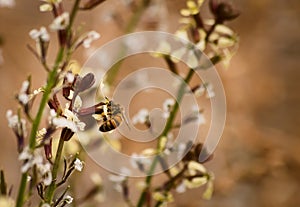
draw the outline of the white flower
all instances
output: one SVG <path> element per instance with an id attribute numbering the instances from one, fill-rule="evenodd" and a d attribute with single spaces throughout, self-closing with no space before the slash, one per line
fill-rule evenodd
<path id="1" fill-rule="evenodd" d="M 201 186 L 202 186 L 207 183 L 208 180 L 206 176 L 202 177 L 196 177 L 190 180 L 186 179 L 184 180 L 184 184 L 187 188 L 191 189 L 200 187 Z"/>
<path id="2" fill-rule="evenodd" d="M 22 85 L 22 86 L 18 95 L 18 100 L 24 105 L 26 105 L 30 99 L 29 94 L 28 96 L 27 91 L 28 89 L 30 84 L 28 80 L 27 80 L 23 82 Z"/>
<path id="3" fill-rule="evenodd" d="M 37 41 L 42 40 L 44 42 L 48 42 L 50 39 L 50 37 L 48 33 L 46 28 L 45 27 L 41 27 L 40 30 L 34 29 L 29 32 L 29 36 L 34 40 Z"/>
<path id="4" fill-rule="evenodd" d="M 202 96 L 204 94 L 205 90 L 205 88 L 203 84 L 201 84 L 194 92 L 195 96 L 198 97 Z"/>
<path id="5" fill-rule="evenodd" d="M 178 159 L 182 159 L 184 156 L 186 152 L 186 147 L 188 146 L 184 143 L 179 143 L 177 149 L 177 157 Z"/>
<path id="6" fill-rule="evenodd" d="M 43 182 L 45 186 L 49 186 L 52 182 L 52 175 L 51 171 L 48 171 L 44 174 L 42 174 L 42 182 Z"/>
<path id="7" fill-rule="evenodd" d="M 75 77 L 73 73 L 71 72 L 67 72 L 65 76 L 68 83 L 71 84 L 74 82 Z"/>
<path id="8" fill-rule="evenodd" d="M 88 36 L 84 39 L 83 44 L 83 45 L 85 48 L 89 48 L 91 45 L 91 43 L 95 40 L 96 40 L 100 38 L 100 34 L 95 31 L 91 31 L 86 35 Z"/>
<path id="9" fill-rule="evenodd" d="M 170 98 L 171 99 L 166 99 L 163 104 L 163 112 L 162 116 L 167 119 L 169 117 L 171 109 L 175 103 L 175 100 Z"/>
<path id="10" fill-rule="evenodd" d="M 30 160 L 33 156 L 28 146 L 27 145 L 19 155 L 19 158 L 17 158 L 21 161 Z"/>
<path id="11" fill-rule="evenodd" d="M 50 29 L 54 31 L 61 30 L 67 29 L 66 28 L 69 24 L 70 19 L 69 14 L 68 12 L 64 12 L 64 13 L 54 19 L 53 21 L 49 26 Z"/>
<path id="12" fill-rule="evenodd" d="M 13 114 L 12 110 L 8 110 L 6 113 L 6 117 L 8 121 L 8 126 L 13 129 L 13 131 L 19 135 L 22 135 L 24 138 L 27 134 L 26 127 L 26 123 L 25 119 L 19 118 L 18 115 L 13 115 Z"/>
<path id="13" fill-rule="evenodd" d="M 36 166 L 37 172 L 37 174 L 39 177 L 40 182 L 43 182 L 45 186 L 49 186 L 51 184 L 52 180 L 51 166 L 49 162 L 44 163 L 43 158 L 41 154 L 41 151 L 37 149 L 38 150 L 31 151 L 27 145 L 20 154 L 19 156 L 19 160 L 24 162 L 24 163 L 21 168 L 21 172 L 24 173 L 28 171 L 34 166 Z"/>
<path id="14" fill-rule="evenodd" d="M 95 172 L 91 174 L 91 177 L 90 177 L 94 184 L 98 186 L 101 186 L 103 182 L 102 177 L 98 174 L 100 173 L 95 173 Z"/>
<path id="15" fill-rule="evenodd" d="M 145 165 L 149 165 L 151 164 L 151 160 L 145 156 L 136 154 L 137 153 L 133 153 L 130 158 L 130 162 L 131 166 L 135 169 L 140 169 L 140 167 L 145 167 Z"/>
<path id="16" fill-rule="evenodd" d="M 154 192 L 153 195 L 153 199 L 157 201 L 164 202 L 164 203 L 173 202 L 174 200 L 173 196 L 171 192 L 166 193 L 158 192 Z"/>
<path id="17" fill-rule="evenodd" d="M 148 122 L 149 116 L 149 112 L 148 110 L 143 108 L 143 109 L 140 110 L 132 119 L 132 123 L 135 124 L 139 123 L 144 124 L 147 120 Z"/>
<path id="18" fill-rule="evenodd" d="M 40 206 L 42 207 L 52 207 L 47 203 L 45 203 Z"/>
<path id="19" fill-rule="evenodd" d="M 85 126 L 85 123 L 80 121 L 78 117 L 71 111 L 69 109 L 65 109 L 64 112 L 64 116 L 66 116 L 66 118 L 62 117 L 53 117 L 51 121 L 53 122 L 51 123 L 57 127 L 61 127 L 62 128 L 66 127 L 73 131 L 74 132 L 83 131 Z M 50 113 L 54 113 L 52 112 L 50 111 Z"/>
<path id="20" fill-rule="evenodd" d="M 178 193 L 182 193 L 186 192 L 186 187 L 184 183 L 185 182 L 181 182 L 176 188 L 176 192 Z"/>
<path id="21" fill-rule="evenodd" d="M 46 3 L 46 4 L 39 5 L 41 6 L 39 8 L 40 10 L 42 12 L 52 11 L 53 7 L 51 4 Z"/>
<path id="22" fill-rule="evenodd" d="M 74 163 L 75 170 L 79 171 L 80 173 L 82 171 L 83 167 L 83 162 L 77 158 L 76 159 Z"/>
<path id="23" fill-rule="evenodd" d="M 15 6 L 15 1 L 13 0 L 0 0 L 0 7 L 4 7 L 11 8 Z"/>
<path id="24" fill-rule="evenodd" d="M 196 171 L 203 173 L 206 173 L 207 171 L 203 165 L 195 161 L 190 161 L 188 164 L 188 168 L 189 172 L 191 175 L 195 175 L 196 173 Z"/>
<path id="25" fill-rule="evenodd" d="M 128 168 L 124 167 L 123 167 L 119 170 L 121 171 L 121 175 L 115 175 L 111 174 L 108 176 L 110 181 L 112 181 L 114 183 L 114 187 L 118 192 L 122 192 L 122 184 L 127 178 L 131 173 L 131 172 Z"/>
<path id="26" fill-rule="evenodd" d="M 163 110 L 166 111 L 170 111 L 171 107 L 175 104 L 175 100 L 170 98 L 171 99 L 166 99 L 163 104 Z"/>
<path id="27" fill-rule="evenodd" d="M 208 83 L 206 86 L 206 92 L 207 90 L 206 97 L 209 98 L 213 98 L 215 95 L 214 89 L 212 84 Z"/>
<path id="28" fill-rule="evenodd" d="M 73 197 L 72 197 L 69 195 L 67 195 L 64 199 L 64 200 L 67 204 L 71 204 L 73 201 Z"/>
<path id="29" fill-rule="evenodd" d="M 181 39 L 185 40 L 189 40 L 187 32 L 185 29 L 181 29 L 175 32 L 175 36 L 176 36 Z"/>
<path id="30" fill-rule="evenodd" d="M 159 44 L 158 48 L 155 50 L 159 53 L 166 54 L 170 54 L 171 50 L 171 45 L 167 42 L 165 41 L 161 41 Z"/>
<path id="31" fill-rule="evenodd" d="M 8 125 L 10 128 L 14 128 L 18 125 L 19 121 L 18 123 L 18 117 L 17 115 L 13 115 L 13 114 L 12 110 L 8 110 L 6 113 L 6 117 L 8 121 Z"/>

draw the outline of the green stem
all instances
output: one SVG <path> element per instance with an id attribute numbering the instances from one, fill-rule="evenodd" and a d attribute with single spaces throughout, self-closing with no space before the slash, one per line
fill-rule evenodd
<path id="1" fill-rule="evenodd" d="M 36 136 L 43 113 L 44 110 L 47 103 L 49 99 L 49 95 L 50 95 L 52 90 L 55 85 L 57 76 L 57 71 L 59 67 L 59 64 L 62 60 L 64 51 L 62 47 L 58 53 L 53 69 L 48 75 L 47 83 L 45 88 L 44 91 L 37 114 L 33 122 L 31 131 L 29 139 L 29 148 L 34 151 L 36 144 Z M 25 192 L 27 181 L 27 172 L 22 174 L 22 178 L 21 178 L 19 190 L 18 194 L 16 207 L 22 207 L 24 202 Z"/>
<path id="2" fill-rule="evenodd" d="M 133 32 L 137 25 L 141 17 L 146 9 L 150 3 L 151 0 L 144 0 L 133 15 L 129 21 L 127 25 L 124 30 L 124 33 L 127 34 Z M 121 66 L 123 61 L 121 60 L 117 63 L 110 69 L 109 74 L 107 77 L 106 81 L 108 85 L 112 85 L 116 77 Z M 124 47 L 119 53 L 119 57 L 122 57 L 126 52 L 126 48 Z"/>
<path id="3" fill-rule="evenodd" d="M 73 30 L 71 30 L 74 23 L 75 18 L 79 8 L 80 0 L 76 0 L 73 6 L 72 10 L 70 14 L 70 20 L 69 24 L 67 28 L 67 39 L 70 40 L 71 38 L 71 31 Z"/>
<path id="4" fill-rule="evenodd" d="M 61 46 L 56 58 L 56 60 L 52 71 L 48 73 L 47 83 L 45 89 L 44 87 L 44 91 L 40 104 L 37 114 L 33 122 L 31 131 L 29 139 L 29 148 L 34 151 L 36 144 L 36 136 L 41 120 L 45 107 L 49 99 L 50 94 L 56 83 L 57 75 L 57 73 L 59 66 L 63 59 L 64 55 L 64 48 L 65 47 Z M 18 194 L 16 207 L 22 207 L 24 202 L 25 192 L 27 181 L 27 172 L 22 174 L 22 178 L 21 178 L 19 190 Z M 71 29 L 79 6 L 80 0 L 76 0 L 73 7 L 70 17 L 70 22 L 67 29 L 67 38 L 70 39 L 71 35 Z"/>
<path id="5" fill-rule="evenodd" d="M 53 165 L 52 174 L 52 182 L 48 188 L 46 192 L 45 198 L 45 202 L 49 203 L 50 204 L 53 198 L 54 193 L 56 188 L 56 182 L 59 166 L 62 154 L 64 144 L 64 140 L 61 138 L 60 138 L 56 154 L 55 160 Z"/>
<path id="6" fill-rule="evenodd" d="M 179 108 L 179 105 L 182 100 L 185 93 L 186 85 L 187 84 L 189 83 L 195 71 L 194 69 L 190 69 L 187 75 L 181 84 L 176 98 L 176 103 L 175 103 L 173 108 L 168 119 L 165 127 L 164 130 L 160 136 L 160 137 L 167 136 L 168 133 L 172 127 L 174 119 L 175 119 L 177 112 Z M 160 155 L 157 155 L 154 159 L 150 167 L 150 169 L 148 173 L 147 174 L 146 183 L 146 187 L 144 191 L 142 192 L 138 201 L 137 207 L 142 207 L 146 200 L 146 197 L 147 191 L 150 186 L 150 185 L 153 175 L 154 170 L 158 162 L 158 156 Z M 159 145 L 159 141 L 158 139 L 158 143 Z"/>
<path id="7" fill-rule="evenodd" d="M 23 173 L 22 176 L 19 189 L 17 200 L 16 207 L 22 207 L 23 205 L 24 200 L 24 196 L 27 180 L 27 173 Z"/>

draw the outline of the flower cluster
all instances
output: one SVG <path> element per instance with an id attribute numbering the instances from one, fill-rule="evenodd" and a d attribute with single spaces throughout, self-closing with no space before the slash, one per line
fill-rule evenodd
<path id="1" fill-rule="evenodd" d="M 82 171 L 85 165 L 79 152 L 70 154 L 64 153 L 64 147 L 74 141 L 74 134 L 92 127 L 89 118 L 93 117 L 97 121 L 102 121 L 99 130 L 104 133 L 113 131 L 120 123 L 125 118 L 121 106 L 106 97 L 100 97 L 106 100 L 89 107 L 84 107 L 86 100 L 84 96 L 87 90 L 94 89 L 95 77 L 93 73 L 80 74 L 80 66 L 73 67 L 72 54 L 80 47 L 89 48 L 94 40 L 100 39 L 100 34 L 95 31 L 83 32 L 78 28 L 74 28 L 74 23 L 77 12 L 91 10 L 106 0 L 88 0 L 83 2 L 75 0 L 70 11 L 65 10 L 63 0 L 43 0 L 39 11 L 53 13 L 53 21 L 44 26 L 31 30 L 28 34 L 35 43 L 35 47 L 28 45 L 28 49 L 33 53 L 47 73 L 47 81 L 45 85 L 37 89 L 32 89 L 31 75 L 23 82 L 21 88 L 15 97 L 19 105 L 18 114 L 13 114 L 12 110 L 8 110 L 6 116 L 10 127 L 16 136 L 22 175 L 16 205 L 10 198 L 2 169 L 0 173 L 0 206 L 12 206 L 21 207 L 25 205 L 25 199 L 30 198 L 35 189 L 40 198 L 39 206 L 46 207 L 62 207 L 72 203 L 74 199 L 70 193 L 70 186 L 66 185 L 71 175 Z M 134 206 L 130 196 L 129 178 L 132 174 L 133 169 L 137 169 L 146 176 L 145 181 L 138 184 L 138 188 L 142 192 L 136 206 L 150 206 L 152 201 L 156 202 L 157 207 L 174 201 L 173 192 L 182 193 L 189 189 L 207 186 L 203 196 L 207 200 L 212 196 L 214 176 L 198 160 L 200 153 L 206 152 L 201 144 L 183 143 L 176 143 L 174 139 L 179 127 L 192 122 L 204 125 L 205 119 L 201 111 L 196 105 L 191 108 L 192 112 L 182 117 L 183 121 L 177 124 L 175 119 L 181 101 L 186 94 L 193 93 L 198 97 L 205 94 L 207 98 L 212 98 L 214 94 L 213 87 L 210 83 L 200 83 L 186 91 L 186 86 L 193 76 L 176 85 L 178 92 L 176 99 L 166 99 L 162 105 L 161 119 L 166 120 L 165 128 L 158 136 L 156 146 L 131 155 L 130 163 L 132 168 L 120 167 L 122 175 L 109 175 L 109 180 L 113 182 L 116 190 L 122 193 L 125 202 L 130 206 Z M 201 10 L 204 0 L 187 0 L 186 8 L 181 10 L 182 19 L 180 21 L 183 25 L 176 33 L 179 37 L 187 39 L 194 44 L 188 44 L 173 51 L 170 45 L 166 42 L 161 42 L 158 49 L 159 53 L 153 55 L 163 58 L 172 72 L 179 76 L 183 75 L 179 68 L 178 60 L 187 57 L 187 64 L 189 71 L 201 69 L 206 69 L 222 60 L 227 63 L 235 50 L 238 37 L 232 30 L 224 25 L 225 22 L 235 19 L 239 14 L 232 6 L 224 1 L 210 0 L 209 7 L 214 19 L 203 19 Z M 110 16 L 117 22 L 124 32 L 131 32 L 149 5 L 154 8 L 151 0 L 136 1 L 124 0 L 123 4 L 133 13 L 128 25 L 124 24 L 125 19 L 115 12 Z M 91 177 L 94 186 L 75 203 L 81 204 L 87 201 L 92 197 L 97 196 L 99 200 L 103 200 L 102 187 L 102 179 L 97 173 Z M 150 122 L 150 113 L 148 109 L 141 109 L 132 119 L 133 124 L 143 124 L 153 132 L 154 124 Z M 58 38 L 58 51 L 54 63 L 49 63 L 48 50 L 50 43 L 52 44 L 51 33 L 56 33 Z M 167 177 L 156 185 L 152 183 L 153 169 L 159 165 Z M 208 54 L 211 64 L 198 66 L 200 53 L 205 50 Z M 173 151 L 177 153 L 178 163 L 171 165 L 165 155 L 170 155 Z M 15 1 L 0 0 L 0 7 L 13 5 Z M 48 122 L 43 122 L 45 112 L 49 112 Z M 109 77 L 108 86 L 113 82 L 114 77 Z M 211 155 L 205 162 L 211 160 Z M 31 133 L 26 133 L 29 128 Z M 55 149 L 56 153 L 51 152 Z"/>
<path id="2" fill-rule="evenodd" d="M 183 17 L 180 21 L 183 25 L 176 33 L 179 37 L 190 40 L 195 43 L 197 49 L 202 51 L 206 50 L 208 55 L 211 59 L 212 63 L 215 64 L 222 61 L 225 66 L 228 66 L 230 60 L 237 48 L 238 36 L 229 28 L 223 24 L 227 21 L 231 21 L 239 16 L 239 12 L 233 8 L 233 6 L 227 2 L 223 1 L 211 0 L 209 2 L 210 10 L 214 17 L 214 19 L 204 19 L 201 15 L 201 8 L 203 1 L 201 0 L 196 2 L 192 0 L 187 0 L 187 9 L 182 9 L 181 13 Z"/>
<path id="3" fill-rule="evenodd" d="M 48 27 L 42 26 L 38 29 L 32 29 L 29 33 L 30 38 L 35 41 L 35 48 L 28 44 L 28 48 L 39 61 L 47 73 L 47 84 L 35 90 L 32 89 L 32 79 L 30 75 L 23 83 L 19 92 L 15 96 L 19 106 L 18 112 L 15 116 L 11 110 L 8 110 L 6 116 L 8 120 L 9 124 L 17 138 L 17 143 L 19 154 L 19 159 L 22 163 L 21 171 L 22 177 L 16 205 L 18 207 L 24 206 L 25 197 L 31 196 L 35 188 L 41 199 L 40 206 L 46 207 L 55 206 L 64 206 L 73 202 L 73 198 L 67 194 L 69 187 L 65 188 L 64 192 L 53 199 L 56 188 L 64 184 L 75 171 L 82 172 L 85 163 L 79 159 L 78 155 L 64 159 L 64 171 L 60 179 L 58 177 L 59 172 L 58 170 L 62 160 L 64 143 L 71 139 L 76 132 L 84 130 L 86 123 L 82 121 L 78 113 L 82 107 L 81 93 L 92 87 L 95 81 L 94 75 L 90 73 L 80 77 L 78 68 L 74 69 L 71 64 L 71 56 L 80 45 L 88 49 L 93 41 L 97 40 L 100 36 L 97 32 L 93 31 L 83 33 L 78 30 L 73 28 L 75 14 L 93 1 L 93 8 L 102 2 L 90 0 L 81 5 L 79 0 L 75 2 L 71 11 L 65 11 L 63 0 L 44 0 L 40 7 L 41 12 L 51 12 L 54 16 L 53 20 Z M 47 29 L 58 34 L 59 51 L 56 59 L 54 63 L 49 63 L 48 56 L 48 49 L 51 42 L 50 34 Z M 48 104 L 49 109 L 48 114 L 48 121 L 44 127 L 40 128 L 43 116 Z M 13 1 L 0 1 L 0 7 L 12 5 Z M 53 159 L 52 149 L 56 149 L 55 159 Z M 38 105 L 38 111 L 32 110 L 34 105 Z M 29 182 L 29 192 L 25 190 Z M 58 130 L 61 135 L 56 139 Z M 31 132 L 26 134 L 29 127 Z M 58 139 L 58 146 L 54 145 Z M 44 147 L 44 156 L 41 152 Z M 41 99 L 36 97 L 41 95 Z M 6 194 L 1 192 L 1 196 Z"/>
<path id="4" fill-rule="evenodd" d="M 19 159 L 19 160 L 24 162 L 21 168 L 21 172 L 23 173 L 27 172 L 31 170 L 34 170 L 33 176 L 38 176 L 30 179 L 34 180 L 38 180 L 38 183 L 42 183 L 46 186 L 48 186 L 51 184 L 52 180 L 51 166 L 49 162 L 44 161 L 40 150 L 36 150 L 32 152 L 28 147 L 25 147 L 21 153 L 20 152 Z"/>

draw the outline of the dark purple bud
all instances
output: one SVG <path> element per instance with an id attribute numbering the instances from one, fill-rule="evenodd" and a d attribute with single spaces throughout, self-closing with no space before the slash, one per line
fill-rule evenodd
<path id="1" fill-rule="evenodd" d="M 23 134 L 19 134 L 15 132 L 15 134 L 17 138 L 17 143 L 18 151 L 20 154 L 23 150 L 24 146 L 24 135 Z"/>
<path id="2" fill-rule="evenodd" d="M 52 158 L 52 139 L 50 139 L 47 141 L 48 143 L 44 145 L 44 150 L 46 158 L 49 160 Z"/>
<path id="3" fill-rule="evenodd" d="M 72 137 L 74 134 L 74 132 L 70 130 L 70 129 L 65 127 L 65 128 L 62 129 L 61 136 L 60 135 L 61 139 L 63 139 L 65 141 L 69 141 Z"/>
<path id="4" fill-rule="evenodd" d="M 233 7 L 230 3 L 223 1 L 214 0 L 210 0 L 209 5 L 211 11 L 215 17 L 216 18 L 216 22 L 221 23 L 222 23 L 225 21 L 233 20 L 233 19 L 237 18 L 240 14 L 240 12 L 233 8 Z"/>
<path id="5" fill-rule="evenodd" d="M 71 89 L 73 88 L 69 86 L 70 87 L 64 87 L 62 91 L 64 97 L 68 100 L 71 100 L 69 98 Z"/>
<path id="6" fill-rule="evenodd" d="M 123 196 L 125 200 L 129 200 L 129 189 L 127 181 L 125 180 L 126 181 L 122 182 L 122 188 Z"/>
<path id="7" fill-rule="evenodd" d="M 79 82 L 79 80 L 75 82 L 75 84 L 74 89 L 76 93 L 79 93 L 84 91 L 92 87 L 92 86 L 95 82 L 95 78 L 93 74 L 91 73 L 89 73 L 83 77 Z"/>

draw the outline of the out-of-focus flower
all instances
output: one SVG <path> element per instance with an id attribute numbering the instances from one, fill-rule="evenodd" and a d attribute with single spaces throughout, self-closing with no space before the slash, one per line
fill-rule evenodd
<path id="1" fill-rule="evenodd" d="M 182 193 L 186 192 L 186 187 L 184 183 L 185 182 L 181 182 L 176 188 L 176 192 L 178 193 Z"/>
<path id="2" fill-rule="evenodd" d="M 0 7 L 4 7 L 11 8 L 15 6 L 15 1 L 13 0 L 0 0 Z"/>
<path id="3" fill-rule="evenodd" d="M 53 10 L 53 6 L 50 4 L 46 3 L 46 4 L 39 5 L 41 6 L 39 8 L 41 12 L 53 11 L 51 10 Z"/>
<path id="4" fill-rule="evenodd" d="M 154 193 L 153 194 L 153 199 L 160 202 L 166 203 L 173 202 L 174 200 L 172 193 L 169 192 L 165 193 L 160 192 L 156 192 Z"/>
<path id="5" fill-rule="evenodd" d="M 76 159 L 74 163 L 75 170 L 79 171 L 80 173 L 82 171 L 83 167 L 83 162 L 77 158 Z"/>
<path id="6" fill-rule="evenodd" d="M 163 104 L 163 112 L 162 116 L 165 118 L 168 118 L 172 109 L 173 105 L 175 104 L 175 100 L 170 98 L 171 99 L 166 99 Z"/>
<path id="7" fill-rule="evenodd" d="M 66 29 L 66 28 L 69 24 L 70 19 L 69 14 L 68 12 L 64 12 L 64 13 L 54 19 L 53 21 L 49 26 L 51 30 L 55 31 L 59 30 L 63 30 Z"/>
<path id="8" fill-rule="evenodd" d="M 214 89 L 212 84 L 209 83 L 205 85 L 206 89 L 206 93 L 207 91 L 206 96 L 208 98 L 213 98 L 215 95 Z"/>
<path id="9" fill-rule="evenodd" d="M 48 33 L 46 28 L 45 27 L 41 27 L 39 30 L 35 29 L 34 29 L 29 32 L 29 36 L 34 40 L 36 41 L 40 41 L 40 40 L 44 42 L 48 42 L 50 39 L 49 33 Z"/>
<path id="10" fill-rule="evenodd" d="M 130 158 L 130 162 L 131 166 L 135 169 L 138 169 L 143 172 L 145 171 L 145 166 L 147 166 L 151 164 L 151 160 L 148 158 L 146 157 L 148 156 L 139 155 L 135 153 L 133 153 Z"/>
<path id="11" fill-rule="evenodd" d="M 95 31 L 91 31 L 88 33 L 87 34 L 85 38 L 83 41 L 83 45 L 85 48 L 89 48 L 90 47 L 92 42 L 95 40 L 99 39 L 100 38 L 100 34 Z"/>
<path id="12" fill-rule="evenodd" d="M 44 184 L 45 186 L 49 186 L 51 184 L 52 180 L 52 176 L 51 167 L 50 163 L 44 163 L 46 164 L 41 163 L 37 165 L 37 168 L 42 180 L 41 180 Z"/>
<path id="13" fill-rule="evenodd" d="M 102 178 L 99 173 L 92 173 L 91 175 L 91 179 L 95 185 L 100 186 L 104 183 L 103 182 Z"/>
<path id="14" fill-rule="evenodd" d="M 155 57 L 162 57 L 166 55 L 169 55 L 171 52 L 171 46 L 168 42 L 164 41 L 161 41 L 159 44 L 157 49 L 154 51 L 157 51 L 151 54 Z"/>
<path id="15" fill-rule="evenodd" d="M 9 197 L 4 196 L 0 196 L 0 206 L 3 207 L 14 207 L 15 205 L 15 203 L 13 199 Z"/>
<path id="16" fill-rule="evenodd" d="M 26 105 L 30 99 L 28 89 L 29 91 L 30 82 L 27 80 L 23 82 L 22 85 L 22 86 L 19 93 L 17 97 L 20 103 L 24 105 Z"/>
<path id="17" fill-rule="evenodd" d="M 200 10 L 200 8 L 202 5 L 204 0 L 197 0 L 196 2 L 192 0 L 188 0 L 186 3 L 187 7 L 186 9 L 182 9 L 180 12 L 182 16 L 190 16 L 198 14 Z"/>
<path id="18" fill-rule="evenodd" d="M 46 3 L 44 3 L 41 5 L 40 6 L 40 11 L 43 12 L 51 11 L 53 10 L 53 6 L 56 5 L 57 5 L 63 1 L 61 0 L 41 0 Z"/>
<path id="19" fill-rule="evenodd" d="M 146 109 L 145 108 L 141 109 L 134 117 L 133 115 L 132 122 L 133 124 L 137 124 L 139 123 L 143 124 L 147 122 L 148 120 L 149 122 L 149 111 Z"/>
<path id="20" fill-rule="evenodd" d="M 12 110 L 8 110 L 6 113 L 6 117 L 8 121 L 8 126 L 12 129 L 15 134 L 17 138 L 18 150 L 20 153 L 23 149 L 24 145 L 24 140 L 27 135 L 26 127 L 26 123 L 25 119 L 20 118 L 18 115 L 13 115 L 13 114 Z"/>
<path id="21" fill-rule="evenodd" d="M 109 176 L 109 180 L 113 182 L 114 183 L 114 187 L 118 192 L 122 192 L 123 190 L 123 184 L 127 179 L 129 175 L 130 177 L 131 172 L 128 168 L 124 167 L 122 167 L 120 171 L 121 171 L 121 175 L 117 175 L 111 174 Z"/>
<path id="22" fill-rule="evenodd" d="M 51 207 L 50 204 L 46 203 L 45 203 L 40 206 L 42 207 Z"/>

